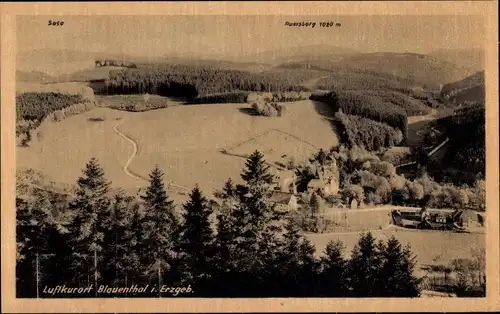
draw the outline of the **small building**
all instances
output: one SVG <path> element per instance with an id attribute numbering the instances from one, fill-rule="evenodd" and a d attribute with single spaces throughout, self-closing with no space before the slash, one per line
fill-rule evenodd
<path id="1" fill-rule="evenodd" d="M 271 201 L 275 203 L 278 207 L 280 209 L 283 211 L 296 211 L 298 208 L 298 204 L 297 199 L 294 194 L 276 191 L 271 196 Z"/>
<path id="2" fill-rule="evenodd" d="M 295 172 L 290 170 L 286 170 L 284 171 L 280 171 L 280 173 L 276 176 L 277 180 L 277 184 L 276 189 L 284 193 L 288 193 L 297 194 L 296 183 L 297 178 Z"/>
<path id="3" fill-rule="evenodd" d="M 313 179 L 308 183 L 307 188 L 307 189 L 309 193 L 313 193 L 318 192 L 318 191 L 323 192 L 325 188 L 326 187 L 324 182 L 322 180 L 318 179 Z"/>
<path id="4" fill-rule="evenodd" d="M 325 196 L 330 195 L 337 195 L 339 191 L 340 187 L 339 176 L 338 170 L 335 162 L 331 169 L 325 169 L 321 166 L 317 171 L 317 175 L 318 179 L 314 179 L 309 182 L 307 189 L 309 193 L 315 193 L 319 192 L 321 194 Z"/>

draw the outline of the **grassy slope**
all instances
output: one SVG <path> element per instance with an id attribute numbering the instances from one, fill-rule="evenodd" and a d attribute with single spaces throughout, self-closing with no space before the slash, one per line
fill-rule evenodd
<path id="1" fill-rule="evenodd" d="M 92 111 L 77 115 L 55 123 L 47 121 L 42 124 L 39 129 L 42 135 L 41 140 L 36 140 L 29 148 L 17 148 L 16 152 L 17 164 L 17 169 L 30 168 L 41 171 L 49 180 L 64 183 L 74 184 L 84 166 L 92 156 L 97 157 L 101 165 L 105 170 L 107 177 L 112 180 L 115 186 L 136 187 L 139 182 L 125 175 L 121 168 L 132 152 L 133 147 L 114 132 L 112 127 L 118 122 L 115 118 L 124 117 L 129 113 L 103 108 L 97 108 Z M 102 118 L 106 120 L 102 122 L 90 122 L 88 118 Z"/>
<path id="2" fill-rule="evenodd" d="M 287 110 L 284 117 L 277 118 L 257 117 L 239 111 L 248 106 L 239 104 L 223 104 L 182 106 L 137 114 L 134 119 L 124 122 L 121 128 L 139 140 L 142 151 L 130 166 L 142 175 L 157 163 L 166 170 L 168 177 L 182 185 L 192 187 L 198 182 L 202 188 L 209 190 L 220 187 L 228 177 L 238 180 L 245 159 L 237 157 L 229 157 L 220 153 L 220 149 L 229 149 L 256 136 L 273 129 L 278 129 L 300 137 L 318 147 L 328 148 L 338 144 L 336 136 L 332 132 L 330 124 L 323 121 L 309 101 L 301 101 L 287 104 Z M 276 154 L 308 151 L 309 144 L 298 145 L 297 141 L 280 134 L 271 137 L 265 136 L 257 140 L 257 144 L 249 146 L 244 150 L 248 153 L 255 149 L 263 151 L 274 149 Z"/>
<path id="3" fill-rule="evenodd" d="M 233 104 L 178 106 L 165 109 L 139 113 L 131 113 L 102 108 L 97 108 L 89 112 L 68 118 L 58 123 L 44 123 L 41 128 L 43 139 L 28 148 L 19 148 L 17 152 L 18 168 L 30 167 L 41 171 L 51 180 L 59 182 L 74 183 L 86 162 L 94 155 L 98 158 L 108 177 L 115 185 L 130 189 L 145 186 L 146 183 L 129 177 L 122 171 L 122 167 L 132 153 L 133 146 L 113 131 L 113 126 L 119 122 L 116 118 L 125 118 L 118 128 L 139 141 L 139 155 L 131 162 L 130 169 L 145 177 L 156 163 L 166 172 L 166 180 L 171 180 L 178 184 L 191 188 L 197 183 L 208 193 L 221 186 L 228 177 L 239 180 L 239 175 L 244 165 L 244 158 L 224 155 L 218 151 L 223 148 L 230 148 L 266 131 L 276 128 L 300 137 L 318 147 L 330 148 L 338 143 L 329 123 L 321 119 L 310 101 L 301 101 L 288 104 L 286 116 L 278 118 L 255 117 L 239 110 L 247 105 Z M 240 148 L 249 152 L 256 148 L 263 150 L 275 149 L 275 156 L 284 153 L 309 153 L 315 150 L 311 146 L 284 134 L 277 132 L 273 136 L 261 137 L 255 147 Z M 93 122 L 88 119 L 101 117 L 106 120 L 101 122 Z"/>

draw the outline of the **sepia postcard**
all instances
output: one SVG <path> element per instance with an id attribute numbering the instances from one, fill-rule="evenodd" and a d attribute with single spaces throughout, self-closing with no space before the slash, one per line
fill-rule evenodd
<path id="1" fill-rule="evenodd" d="M 498 4 L 492 1 L 462 2 L 257 2 L 5 3 L 1 5 L 1 86 L 2 312 L 243 312 L 480 311 L 500 310 L 499 250 L 498 69 Z"/>

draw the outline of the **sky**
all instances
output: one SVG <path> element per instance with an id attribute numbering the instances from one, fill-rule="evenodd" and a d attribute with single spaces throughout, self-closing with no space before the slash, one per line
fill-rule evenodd
<path id="1" fill-rule="evenodd" d="M 225 15 L 199 16 L 138 16 L 23 16 L 17 18 L 17 46 L 20 51 L 46 49 L 64 49 L 80 51 L 103 52 L 155 57 L 174 53 L 181 54 L 185 53 L 232 56 L 249 55 L 260 52 L 304 46 L 323 44 L 348 48 L 363 52 L 406 52 L 425 53 L 442 49 L 483 48 L 485 30 L 481 17 L 469 16 L 390 16 L 309 16 L 305 17 L 293 16 L 229 16 Z M 316 27 L 285 27 L 285 21 L 296 22 L 307 21 L 316 22 Z M 342 27 L 322 28 L 317 24 L 322 21 L 331 21 L 335 23 L 342 23 Z M 47 25 L 49 20 L 63 20 L 65 24 L 61 27 Z"/>

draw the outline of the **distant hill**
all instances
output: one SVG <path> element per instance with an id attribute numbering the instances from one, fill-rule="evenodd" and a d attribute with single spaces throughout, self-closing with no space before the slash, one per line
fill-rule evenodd
<path id="1" fill-rule="evenodd" d="M 314 60 L 326 60 L 330 62 L 342 60 L 344 58 L 360 53 L 352 49 L 323 44 L 321 45 L 315 45 L 290 48 L 285 48 L 277 50 L 267 51 L 255 54 L 244 56 L 234 57 L 235 60 L 241 60 L 245 62 L 255 62 L 275 64 L 295 62 L 306 62 Z"/>
<path id="2" fill-rule="evenodd" d="M 109 78 L 109 73 L 113 71 L 119 71 L 117 70 L 127 69 L 124 67 L 117 67 L 108 66 L 104 67 L 91 68 L 82 70 L 67 74 L 63 74 L 57 78 L 59 82 L 87 82 L 97 80 L 104 80 Z"/>
<path id="3" fill-rule="evenodd" d="M 447 99 L 451 102 L 456 104 L 464 102 L 469 101 L 484 103 L 485 97 L 485 84 L 484 71 L 480 71 L 459 81 L 445 85 L 441 91 L 441 97 Z"/>
<path id="4" fill-rule="evenodd" d="M 29 72 L 16 70 L 16 82 L 32 83 L 41 84 L 47 84 L 55 82 L 56 80 L 57 79 L 52 76 L 51 76 L 44 72 L 40 71 L 31 71 Z"/>
<path id="5" fill-rule="evenodd" d="M 484 51 L 477 49 L 443 49 L 429 53 L 430 56 L 435 58 L 439 60 L 448 62 L 464 67 L 469 68 L 475 71 L 479 71 L 484 70 L 484 66 L 485 58 Z"/>
<path id="6" fill-rule="evenodd" d="M 94 61 L 97 59 L 104 59 L 108 58 L 132 61 L 137 60 L 142 61 L 139 57 L 122 54 L 111 54 L 104 52 L 93 52 L 58 49 L 43 49 L 39 50 L 21 51 L 16 55 L 16 70 L 24 72 L 30 72 L 35 71 L 47 73 L 50 76 L 58 76 L 96 67 Z"/>
<path id="7" fill-rule="evenodd" d="M 384 52 L 382 53 L 371 53 L 359 54 L 342 60 L 337 63 L 343 67 L 360 69 L 389 74 L 400 77 L 417 86 L 425 86 L 438 89 L 440 85 L 460 80 L 475 72 L 469 68 L 462 67 L 446 61 L 442 61 L 427 55 L 412 53 L 398 53 Z"/>
<path id="8" fill-rule="evenodd" d="M 146 63 L 161 63 L 183 65 L 197 67 L 207 68 L 224 69 L 229 70 L 229 69 L 252 72 L 261 72 L 270 69 L 271 65 L 265 63 L 251 62 L 242 62 L 227 60 L 220 59 L 216 59 L 196 58 L 193 56 L 188 56 L 182 57 L 166 57 L 147 60 L 149 61 Z"/>

